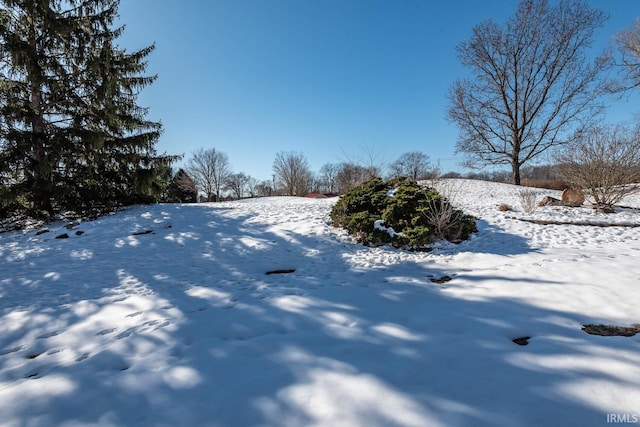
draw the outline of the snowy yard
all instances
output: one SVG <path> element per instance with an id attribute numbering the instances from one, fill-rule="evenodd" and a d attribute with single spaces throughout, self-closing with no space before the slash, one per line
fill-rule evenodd
<path id="1" fill-rule="evenodd" d="M 604 337 L 585 334 L 581 326 L 590 323 L 629 326 L 640 323 L 640 228 L 534 224 L 513 218 L 639 224 L 640 211 L 628 210 L 607 216 L 585 208 L 543 207 L 528 215 L 520 210 L 517 186 L 454 179 L 449 185 L 455 204 L 478 219 L 479 233 L 459 245 L 440 243 L 431 253 L 411 253 L 387 247 L 369 248 L 353 243 L 348 236 L 328 225 L 328 213 L 336 199 L 268 198 L 216 204 L 140 206 L 68 229 L 62 223 L 49 226 L 47 233 L 37 234 L 38 229 L 0 234 L 0 426 L 406 426 L 604 426 L 613 414 L 640 424 L 640 334 L 632 337 Z M 640 196 L 626 199 L 624 205 L 640 207 Z M 497 211 L 500 203 L 510 204 L 516 211 Z M 531 336 L 525 347 L 511 340 Z M 559 196 L 559 192 L 536 189 L 541 195 Z M 277 270 L 296 270 L 288 273 L 266 274 Z"/>

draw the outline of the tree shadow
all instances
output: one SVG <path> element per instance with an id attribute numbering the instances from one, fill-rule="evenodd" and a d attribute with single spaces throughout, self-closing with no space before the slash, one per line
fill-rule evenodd
<path id="1" fill-rule="evenodd" d="M 395 249 L 359 247 L 329 234 L 300 232 L 293 227 L 270 228 L 245 211 L 221 211 L 208 206 L 167 205 L 161 210 L 134 209 L 125 216 L 90 226 L 85 236 L 96 240 L 86 243 L 79 239 L 62 242 L 47 255 L 37 254 L 12 269 L 20 274 L 20 281 L 1 279 L 3 297 L 29 282 L 33 295 L 21 294 L 22 312 L 3 303 L 0 365 L 0 414 L 18 424 L 55 425 L 66 423 L 127 425 L 404 425 L 543 425 L 561 420 L 566 425 L 605 424 L 607 414 L 629 408 L 596 392 L 600 389 L 638 396 L 640 385 L 634 373 L 640 363 L 638 340 L 616 341 L 613 349 L 605 338 L 589 336 L 580 331 L 582 319 L 572 313 L 543 308 L 519 298 L 461 298 L 453 292 L 457 281 L 480 283 L 485 280 L 506 280 L 498 274 L 487 276 L 464 272 L 445 285 L 432 284 L 430 278 L 449 274 L 425 255 L 424 262 L 406 261 Z M 523 239 L 484 227 L 477 239 L 500 239 L 500 255 L 518 255 L 530 250 Z M 532 336 L 527 347 L 513 344 L 513 338 Z M 272 269 L 296 269 L 290 274 L 266 275 Z M 132 237 L 132 231 L 149 228 L 154 232 Z M 476 246 L 489 250 L 497 244 L 476 241 Z M 530 282 L 529 278 L 508 277 L 513 282 Z M 539 280 L 538 286 L 552 286 L 554 281 Z M 370 259 L 370 265 L 358 262 L 362 257 Z M 56 286 L 50 295 L 43 290 Z"/>
<path id="2" fill-rule="evenodd" d="M 476 221 L 479 232 L 475 235 L 473 235 L 471 241 L 461 243 L 461 247 L 464 248 L 471 246 L 474 253 L 482 253 L 509 256 L 527 254 L 538 251 L 531 247 L 527 239 L 521 236 L 506 232 L 498 225 L 489 223 L 485 220 L 479 219 Z"/>

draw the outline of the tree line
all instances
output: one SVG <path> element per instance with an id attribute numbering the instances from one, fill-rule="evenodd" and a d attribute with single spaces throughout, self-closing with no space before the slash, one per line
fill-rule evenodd
<path id="1" fill-rule="evenodd" d="M 408 152 L 391 165 L 349 161 L 326 165 L 313 174 L 303 153 L 279 152 L 273 163 L 273 180 L 259 181 L 244 173 L 232 173 L 227 155 L 212 148 L 196 151 L 183 169 L 174 173 L 172 166 L 181 157 L 155 151 L 163 129 L 161 123 L 147 119 L 148 108 L 138 105 L 138 93 L 158 77 L 146 74 L 147 58 L 156 46 L 150 45 L 130 52 L 117 44 L 125 28 L 115 26 L 120 0 L 0 0 L 0 218 L 15 215 L 49 218 L 60 211 L 97 212 L 124 205 L 165 200 L 182 200 L 202 193 L 207 200 L 219 200 L 226 195 L 240 197 L 277 194 L 302 195 L 310 192 L 341 193 L 373 176 L 408 176 L 417 180 L 435 173 L 426 153 Z M 605 97 L 640 88 L 640 19 L 617 35 L 615 45 L 593 59 L 590 54 L 594 36 L 608 16 L 578 0 L 519 0 L 514 15 L 503 24 L 488 20 L 473 27 L 471 37 L 457 46 L 458 59 L 469 71 L 469 77 L 455 80 L 449 91 L 447 117 L 459 127 L 456 151 L 464 155 L 467 167 L 510 167 L 510 182 L 520 185 L 525 167 L 538 164 L 548 153 L 573 185 L 582 185 L 595 174 L 583 171 L 593 167 L 621 186 L 638 179 L 640 131 L 636 128 L 601 123 Z"/>
<path id="2" fill-rule="evenodd" d="M 382 162 L 363 164 L 352 160 L 335 163 L 326 163 L 316 172 L 312 171 L 304 153 L 293 151 L 281 151 L 276 154 L 273 163 L 271 180 L 258 180 L 242 172 L 233 172 L 227 154 L 214 148 L 200 148 L 194 152 L 188 160 L 185 167 L 176 173 L 172 182 L 172 188 L 182 188 L 189 189 L 189 200 L 194 201 L 199 194 L 198 200 L 217 201 L 228 198 L 260 197 L 278 195 L 303 196 L 312 193 L 330 194 L 334 195 L 343 194 L 352 188 L 375 177 L 385 176 L 391 178 L 405 176 L 417 180 L 434 178 L 440 174 L 439 167 L 431 162 L 429 156 L 424 153 L 416 151 L 405 153 L 389 165 Z M 173 195 L 177 194 L 169 195 L 171 201 L 177 201 Z"/>

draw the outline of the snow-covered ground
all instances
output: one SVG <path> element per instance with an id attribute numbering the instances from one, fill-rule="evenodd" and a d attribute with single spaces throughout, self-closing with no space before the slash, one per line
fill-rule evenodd
<path id="1" fill-rule="evenodd" d="M 336 199 L 269 198 L 217 204 L 140 206 L 68 229 L 56 223 L 41 235 L 36 229 L 0 234 L 0 426 L 471 426 L 595 426 L 623 420 L 640 424 L 640 337 L 602 337 L 581 331 L 582 324 L 601 323 L 629 326 L 640 322 L 640 228 L 532 224 L 515 218 L 640 223 L 640 211 L 629 210 L 605 216 L 586 208 L 541 208 L 529 215 L 521 211 L 517 186 L 452 179 L 445 189 L 463 210 L 478 217 L 479 233 L 459 245 L 440 243 L 431 253 L 411 253 L 387 247 L 369 248 L 353 243 L 344 233 L 329 226 L 328 212 Z M 512 339 L 531 336 L 528 346 L 516 345 Z M 624 205 L 640 207 L 640 197 L 626 199 Z M 516 210 L 502 213 L 496 207 L 507 202 Z M 559 196 L 558 191 L 534 190 L 543 195 Z M 290 273 L 266 274 L 274 270 L 294 270 Z"/>

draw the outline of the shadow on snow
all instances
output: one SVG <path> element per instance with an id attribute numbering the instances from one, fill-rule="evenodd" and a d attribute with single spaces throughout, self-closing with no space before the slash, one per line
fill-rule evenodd
<path id="1" fill-rule="evenodd" d="M 161 217 L 146 216 L 143 208 L 127 213 L 141 218 L 139 223 L 121 221 L 123 228 L 114 242 L 101 235 L 97 226 L 90 249 L 79 240 L 49 243 L 55 252 L 70 256 L 47 277 L 34 275 L 45 254 L 26 256 L 19 278 L 1 281 L 4 326 L 0 335 L 0 396 L 18 386 L 22 395 L 0 404 L 10 424 L 58 425 L 66 422 L 128 425 L 136 423 L 152 425 L 358 425 L 377 426 L 470 425 L 479 426 L 544 425 L 562 419 L 565 425 L 591 425 L 605 422 L 607 411 L 580 397 L 579 389 L 615 382 L 619 387 L 637 388 L 638 384 L 589 363 L 602 358 L 624 370 L 638 365 L 637 344 L 628 340 L 630 351 L 610 350 L 601 338 L 586 336 L 579 330 L 582 319 L 573 314 L 541 308 L 522 300 L 498 298 L 462 299 L 450 293 L 456 279 L 442 287 L 429 279 L 450 274 L 428 263 L 399 262 L 362 268 L 348 257 L 369 250 L 327 235 L 309 235 L 271 229 L 248 215 L 199 206 L 166 206 Z M 473 245 L 481 251 L 497 247 L 481 239 L 501 239 L 502 256 L 531 252 L 524 241 L 483 225 Z M 32 292 L 14 300 L 31 302 L 12 308 L 10 293 Z M 511 339 L 532 336 L 528 347 L 516 346 Z M 296 269 L 292 274 L 265 275 L 271 269 Z M 132 236 L 133 231 L 150 227 L 155 234 Z M 31 335 L 34 348 L 26 348 L 19 343 Z M 19 365 L 9 357 L 18 353 L 24 361 Z M 471 280 L 505 280 L 498 275 Z M 117 228 L 118 218 L 109 218 L 107 225 Z M 376 249 L 384 254 L 393 254 L 393 249 Z M 541 279 L 540 286 L 553 284 Z"/>

